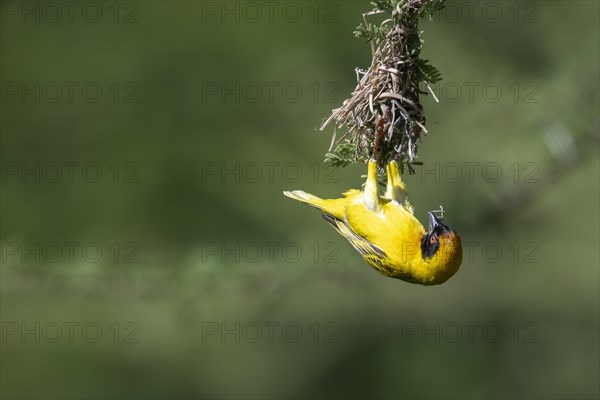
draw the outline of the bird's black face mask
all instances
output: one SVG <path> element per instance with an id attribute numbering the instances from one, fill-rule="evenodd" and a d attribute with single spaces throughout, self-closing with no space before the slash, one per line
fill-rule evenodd
<path id="1" fill-rule="evenodd" d="M 421 245 L 422 259 L 429 259 L 435 255 L 439 248 L 439 236 L 451 231 L 452 229 L 441 222 L 432 212 L 428 212 L 429 216 L 429 232 L 424 235 L 422 239 Z"/>

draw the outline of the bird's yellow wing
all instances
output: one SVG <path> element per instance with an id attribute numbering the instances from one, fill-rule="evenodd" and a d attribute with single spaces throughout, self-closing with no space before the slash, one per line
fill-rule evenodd
<path id="1" fill-rule="evenodd" d="M 367 263 L 383 274 L 389 276 L 393 274 L 395 270 L 392 264 L 387 261 L 388 258 L 386 254 L 382 249 L 356 233 L 346 222 L 338 219 L 328 214 L 323 214 L 324 219 L 328 222 L 361 254 Z"/>
<path id="2" fill-rule="evenodd" d="M 413 266 L 412 260 L 416 257 L 420 257 L 420 251 L 419 246 L 425 230 L 419 221 L 404 207 L 394 202 L 383 203 L 381 213 L 374 213 L 361 204 L 351 204 L 346 207 L 345 222 L 358 236 L 381 249 L 385 249 L 387 258 L 392 261 L 395 265 L 404 266 L 409 269 Z"/>
<path id="3" fill-rule="evenodd" d="M 347 222 L 338 219 L 328 214 L 323 214 L 324 219 L 330 223 L 362 256 L 366 262 L 381 274 L 411 282 L 415 281 L 412 276 L 410 268 L 400 268 L 394 264 L 386 252 L 380 247 L 370 241 L 353 230 Z"/>

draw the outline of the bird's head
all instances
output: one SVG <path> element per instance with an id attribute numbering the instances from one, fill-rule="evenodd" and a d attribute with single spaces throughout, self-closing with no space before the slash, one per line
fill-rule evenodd
<path id="1" fill-rule="evenodd" d="M 462 262 L 462 247 L 459 235 L 450 227 L 445 224 L 431 212 L 428 212 L 429 216 L 429 230 L 423 236 L 421 244 L 421 253 L 423 260 L 434 266 L 440 273 L 441 283 L 453 276 L 459 268 Z"/>

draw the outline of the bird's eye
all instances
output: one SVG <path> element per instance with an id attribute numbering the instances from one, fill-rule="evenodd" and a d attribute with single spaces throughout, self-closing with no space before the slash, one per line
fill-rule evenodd
<path id="1" fill-rule="evenodd" d="M 434 245 L 435 243 L 436 245 L 437 239 L 434 235 L 433 235 L 431 235 L 429 240 L 430 244 Z"/>

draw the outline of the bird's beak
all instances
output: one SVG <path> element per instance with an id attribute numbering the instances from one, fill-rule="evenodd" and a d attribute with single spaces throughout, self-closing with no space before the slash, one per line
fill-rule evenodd
<path id="1" fill-rule="evenodd" d="M 442 222 L 431 212 L 428 212 L 429 218 L 429 230 L 430 234 L 434 229 L 439 226 L 443 226 Z"/>

